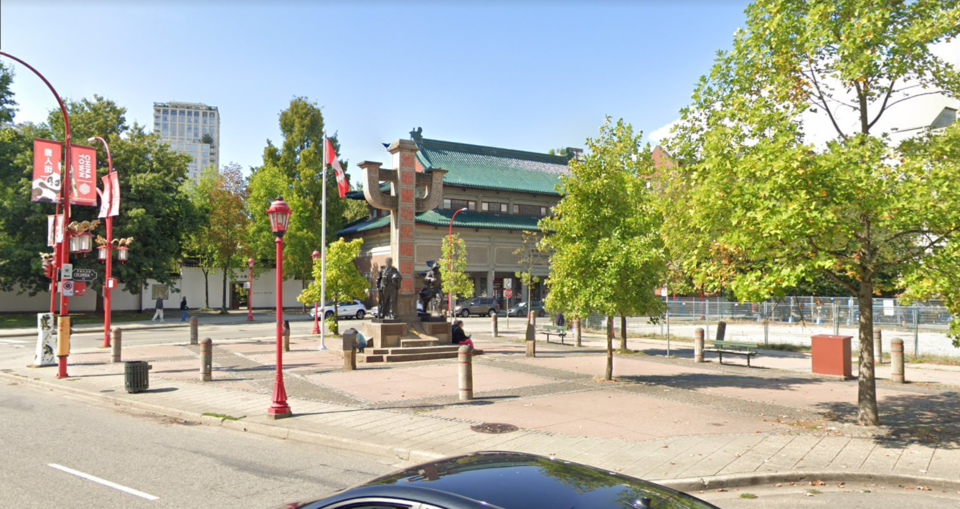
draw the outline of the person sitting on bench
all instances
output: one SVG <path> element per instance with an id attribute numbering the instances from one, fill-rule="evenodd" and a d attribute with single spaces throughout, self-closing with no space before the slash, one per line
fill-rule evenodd
<path id="1" fill-rule="evenodd" d="M 463 320 L 456 320 L 452 327 L 452 344 L 468 344 L 473 350 L 474 345 L 471 339 L 470 339 L 472 335 L 466 335 L 463 329 Z"/>

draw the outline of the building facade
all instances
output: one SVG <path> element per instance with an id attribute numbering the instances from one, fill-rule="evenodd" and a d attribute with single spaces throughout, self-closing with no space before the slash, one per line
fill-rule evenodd
<path id="1" fill-rule="evenodd" d="M 549 274 L 548 256 L 535 250 L 535 239 L 524 242 L 525 232 L 539 234 L 538 222 L 550 213 L 562 196 L 557 189 L 561 175 L 568 175 L 568 162 L 580 152 L 569 148 L 566 155 L 554 155 L 422 138 L 422 129 L 410 133 L 418 148 L 416 170 L 445 169 L 442 205 L 436 209 L 416 214 L 415 243 L 416 271 L 426 271 L 428 261 L 440 260 L 442 240 L 448 233 L 454 213 L 461 208 L 467 210 L 456 214 L 451 230 L 465 240 L 467 251 L 467 270 L 474 283 L 474 296 L 495 297 L 503 310 L 523 300 L 526 290 L 530 290 L 530 301 L 542 301 L 547 291 L 544 281 Z M 357 265 L 373 286 L 380 268 L 390 253 L 390 212 L 371 209 L 369 217 L 347 225 L 338 235 L 346 239 L 363 238 L 365 242 Z M 528 270 L 541 281 L 525 290 L 515 272 Z M 364 200 L 362 192 L 348 192 L 348 198 Z M 503 291 L 509 286 L 513 297 L 506 298 Z M 418 277 L 414 288 L 420 289 L 424 282 Z M 382 184 L 383 192 L 389 192 L 389 184 Z"/>
<path id="2" fill-rule="evenodd" d="M 219 169 L 219 133 L 220 119 L 217 107 L 196 103 L 168 102 L 166 103 L 154 103 L 154 130 L 175 152 L 189 154 L 193 158 L 188 167 L 188 176 L 196 182 L 205 166 L 213 166 Z"/>

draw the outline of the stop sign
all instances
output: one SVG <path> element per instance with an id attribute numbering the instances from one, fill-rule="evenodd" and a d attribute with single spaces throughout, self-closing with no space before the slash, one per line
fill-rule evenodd
<path id="1" fill-rule="evenodd" d="M 508 288 L 504 290 L 504 297 L 508 299 L 512 297 L 512 289 Z"/>

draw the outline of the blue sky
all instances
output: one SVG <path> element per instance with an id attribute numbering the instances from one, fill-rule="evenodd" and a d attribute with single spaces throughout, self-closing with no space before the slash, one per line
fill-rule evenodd
<path id="1" fill-rule="evenodd" d="M 361 160 L 389 161 L 380 143 L 407 136 L 412 127 L 423 127 L 424 137 L 544 152 L 556 147 L 583 146 L 585 138 L 595 135 L 605 115 L 624 118 L 646 134 L 676 119 L 701 74 L 707 73 L 717 50 L 730 47 L 733 31 L 743 23 L 746 1 L 698 0 L 544 2 L 536 1 L 496 2 L 291 2 L 163 1 L 159 2 L 4 0 L 0 14 L 0 47 L 41 70 L 63 96 L 77 99 L 100 94 L 128 108 L 128 120 L 152 126 L 152 102 L 201 102 L 218 107 L 221 114 L 221 164 L 236 162 L 246 167 L 260 165 L 266 139 L 279 140 L 278 115 L 294 96 L 305 96 L 321 105 L 329 132 L 336 131 L 352 171 Z M 56 104 L 52 96 L 28 70 L 16 68 L 14 91 L 20 108 L 16 121 L 42 121 Z"/>

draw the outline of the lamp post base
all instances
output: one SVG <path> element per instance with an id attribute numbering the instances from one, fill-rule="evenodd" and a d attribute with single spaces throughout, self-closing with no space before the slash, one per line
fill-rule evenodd
<path id="1" fill-rule="evenodd" d="M 268 411 L 267 417 L 272 420 L 287 418 L 292 416 L 292 412 L 289 406 L 274 408 L 272 405 Z"/>
<path id="2" fill-rule="evenodd" d="M 58 373 L 55 378 L 62 379 L 69 378 L 67 371 L 67 358 L 61 355 L 58 359 Z"/>
<path id="3" fill-rule="evenodd" d="M 248 314 L 247 321 L 253 321 L 254 319 L 252 315 L 253 314 Z"/>
<path id="4" fill-rule="evenodd" d="M 293 414 L 290 407 L 287 403 L 287 398 L 282 378 L 282 374 L 278 373 L 275 379 L 275 386 L 271 405 L 268 410 L 268 418 L 273 419 L 279 419 L 289 417 Z"/>

